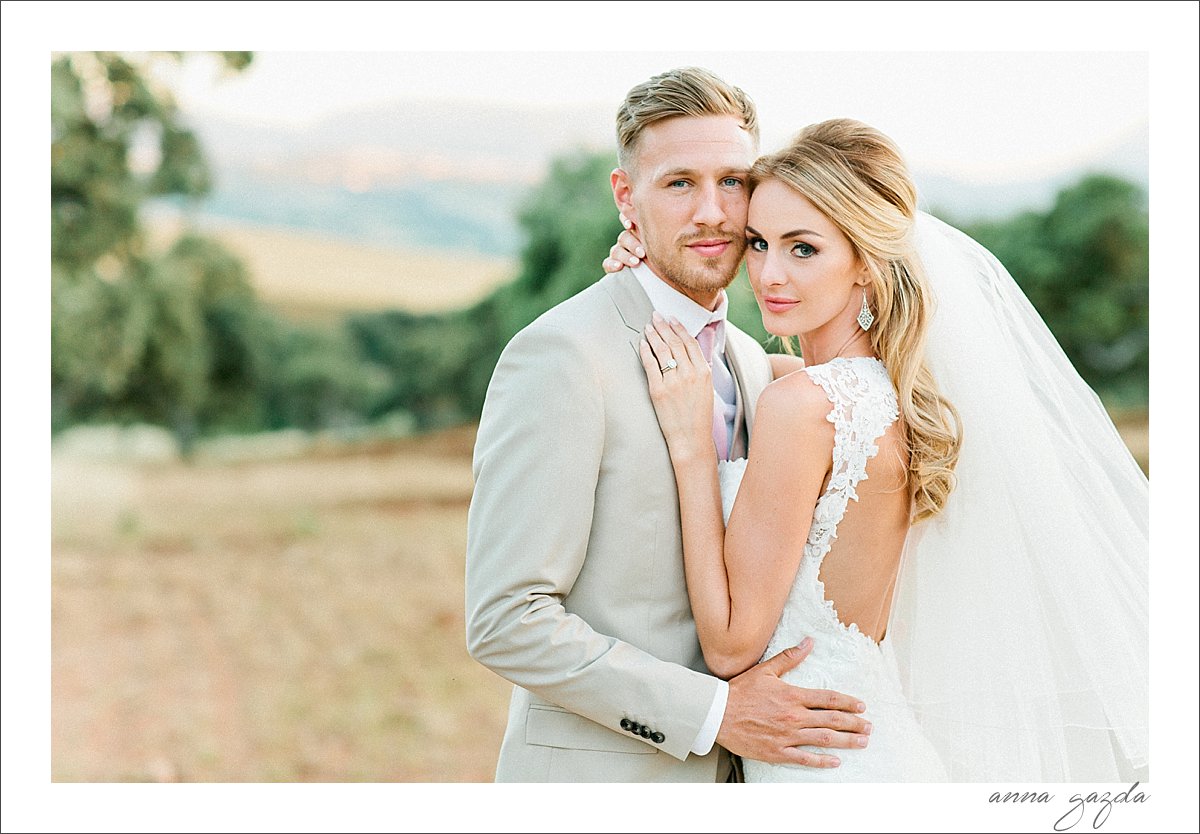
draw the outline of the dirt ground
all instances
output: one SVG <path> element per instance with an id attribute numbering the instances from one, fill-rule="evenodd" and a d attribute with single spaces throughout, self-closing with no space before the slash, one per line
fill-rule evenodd
<path id="1" fill-rule="evenodd" d="M 302 458 L 238 464 L 121 464 L 55 457 L 52 474 L 52 778 L 57 781 L 491 781 L 511 686 L 468 658 L 463 638 L 463 567 L 473 431 L 463 430 L 417 441 L 394 442 L 350 450 L 316 450 Z"/>
<path id="2" fill-rule="evenodd" d="M 473 427 L 410 440 L 309 447 L 302 453 L 241 462 L 115 462 L 73 453 L 52 458 L 52 765 L 54 781 L 325 782 L 490 782 L 506 716 L 509 685 L 470 659 L 464 648 L 463 575 Z M 1145 414 L 1120 417 L 1117 423 L 1143 467 L 1149 469 Z"/>

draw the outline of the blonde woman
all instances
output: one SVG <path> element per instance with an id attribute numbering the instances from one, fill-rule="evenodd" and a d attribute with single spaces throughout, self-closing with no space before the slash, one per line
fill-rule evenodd
<path id="1" fill-rule="evenodd" d="M 719 676 L 732 677 L 806 636 L 814 639 L 812 655 L 783 679 L 798 686 L 853 692 L 868 705 L 870 745 L 842 751 L 807 747 L 832 766 L 814 769 L 745 760 L 746 781 L 1086 781 L 1144 778 L 1147 766 L 1147 484 L 1106 415 L 1000 264 L 972 240 L 916 210 L 916 191 L 897 147 L 877 129 L 841 118 L 808 127 L 784 150 L 758 160 L 751 171 L 745 266 L 768 332 L 797 342 L 804 366 L 776 361 L 776 379 L 761 392 L 749 458 L 718 462 L 712 439 L 712 375 L 698 343 L 675 322 L 655 317 L 641 344 L 642 363 L 679 486 L 687 587 L 706 664 Z M 613 259 L 628 261 L 638 245 L 633 228 L 612 251 Z"/>

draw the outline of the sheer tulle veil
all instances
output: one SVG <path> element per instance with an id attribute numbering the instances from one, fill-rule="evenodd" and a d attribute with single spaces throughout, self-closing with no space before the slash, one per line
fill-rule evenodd
<path id="1" fill-rule="evenodd" d="M 978 242 L 924 213 L 915 226 L 916 243 L 937 303 L 927 343 L 928 363 L 942 391 L 961 413 L 964 435 L 955 488 L 942 514 L 913 528 L 906 547 L 884 648 L 896 665 L 919 721 L 941 754 L 953 781 L 1121 781 L 1148 777 L 1148 483 L 1095 394 L 1078 375 L 1035 310 L 1002 265 Z"/>

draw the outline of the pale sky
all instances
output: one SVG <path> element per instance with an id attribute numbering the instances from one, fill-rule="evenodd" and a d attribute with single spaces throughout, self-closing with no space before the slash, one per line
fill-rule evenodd
<path id="1" fill-rule="evenodd" d="M 1143 129 L 1149 120 L 1149 52 L 1063 52 L 747 52 L 725 51 L 659 52 L 572 52 L 510 51 L 398 52 L 267 51 L 258 52 L 251 67 L 238 76 L 219 78 L 213 62 L 200 55 L 186 63 L 174 84 L 181 105 L 196 117 L 212 115 L 298 126 L 356 107 L 413 98 L 464 102 L 483 101 L 528 105 L 597 104 L 615 109 L 629 87 L 674 66 L 701 65 L 745 89 L 759 106 L 764 150 L 775 149 L 805 124 L 838 116 L 854 117 L 878 127 L 897 141 L 915 167 L 972 182 L 1004 182 L 1039 178 L 1106 151 Z"/>

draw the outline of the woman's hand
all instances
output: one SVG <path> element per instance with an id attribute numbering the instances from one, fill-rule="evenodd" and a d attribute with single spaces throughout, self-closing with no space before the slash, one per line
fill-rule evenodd
<path id="1" fill-rule="evenodd" d="M 639 348 L 642 361 L 647 377 L 650 395 L 673 462 L 677 464 L 703 454 L 716 456 L 712 432 L 713 416 L 713 390 L 710 366 L 705 359 L 698 343 L 675 318 L 666 320 L 656 310 L 645 330 Z"/>
<path id="2" fill-rule="evenodd" d="M 632 224 L 621 213 L 620 218 L 626 229 L 618 237 L 616 244 L 610 249 L 610 256 L 603 261 L 603 267 L 606 273 L 619 272 L 627 266 L 637 266 L 645 256 L 645 251 L 632 228 Z"/>

